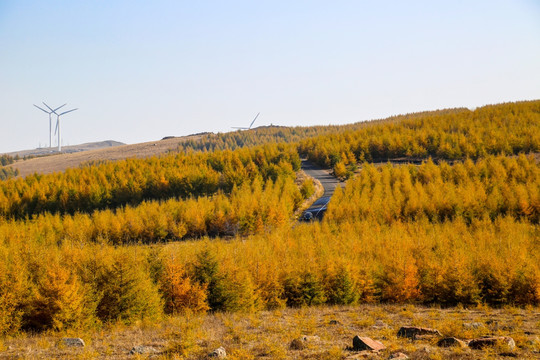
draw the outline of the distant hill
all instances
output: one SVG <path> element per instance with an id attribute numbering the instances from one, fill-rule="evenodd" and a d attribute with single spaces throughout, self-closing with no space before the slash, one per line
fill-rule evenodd
<path id="1" fill-rule="evenodd" d="M 110 140 L 86 143 L 78 145 L 66 146 L 62 146 L 62 153 L 74 153 L 83 151 L 94 150 L 104 148 L 119 146 L 125 144 L 121 142 Z M 33 157 L 44 156 L 58 153 L 56 147 L 50 148 L 47 147 L 43 148 L 39 148 L 28 150 L 24 150 L 7 153 L 7 155 L 14 157 L 18 156 L 18 157 L 22 158 L 27 157 Z"/>
<path id="2" fill-rule="evenodd" d="M 63 171 L 68 168 L 72 168 L 77 167 L 84 163 L 120 160 L 128 158 L 145 158 L 176 150 L 183 141 L 190 140 L 196 140 L 202 137 L 198 135 L 181 137 L 168 137 L 168 139 L 129 145 L 114 141 L 107 141 L 70 146 L 63 147 L 61 155 L 57 152 L 51 153 L 49 148 L 39 149 L 9 153 L 10 157 L 18 154 L 21 159 L 10 165 L 13 169 L 19 170 L 19 177 L 23 177 L 30 174 L 37 173 L 43 174 Z M 34 156 L 34 158 L 23 160 L 24 156 Z"/>

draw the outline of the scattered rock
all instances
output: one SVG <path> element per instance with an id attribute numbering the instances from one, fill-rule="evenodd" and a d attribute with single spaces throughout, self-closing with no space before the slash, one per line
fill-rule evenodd
<path id="1" fill-rule="evenodd" d="M 308 346 L 299 338 L 292 340 L 292 342 L 290 344 L 289 348 L 293 350 L 302 350 L 306 348 Z"/>
<path id="2" fill-rule="evenodd" d="M 80 338 L 63 338 L 62 341 L 63 345 L 70 347 L 84 347 L 85 345 L 84 341 Z"/>
<path id="3" fill-rule="evenodd" d="M 330 320 L 329 323 L 331 325 L 340 325 L 341 323 L 337 320 Z"/>
<path id="4" fill-rule="evenodd" d="M 469 323 L 464 323 L 463 326 L 468 329 L 477 329 L 483 326 L 483 324 L 479 322 L 473 322 Z"/>
<path id="5" fill-rule="evenodd" d="M 366 350 L 370 351 L 374 351 L 376 352 L 382 350 L 383 350 L 387 347 L 380 342 L 372 339 L 368 337 L 363 337 L 355 336 L 353 339 L 353 350 L 358 351 Z"/>
<path id="6" fill-rule="evenodd" d="M 448 337 L 442 339 L 438 341 L 437 345 L 440 347 L 466 347 L 467 343 L 466 342 L 461 340 L 454 337 Z"/>
<path id="7" fill-rule="evenodd" d="M 140 345 L 141 346 L 136 346 L 131 349 L 129 353 L 132 355 L 139 354 L 149 354 L 156 353 L 159 351 L 158 350 L 152 347 L 148 346 L 144 346 Z"/>
<path id="8" fill-rule="evenodd" d="M 397 334 L 398 337 L 405 337 L 413 339 L 415 339 L 419 336 L 442 336 L 442 335 L 439 331 L 435 329 L 418 327 L 409 326 L 405 326 L 400 328 Z"/>
<path id="9" fill-rule="evenodd" d="M 481 349 L 486 347 L 490 347 L 494 346 L 498 344 L 503 344 L 507 345 L 511 349 L 515 349 L 515 342 L 513 338 L 504 336 L 495 336 L 493 337 L 485 337 L 471 340 L 468 344 L 470 348 L 475 349 Z"/>
<path id="10" fill-rule="evenodd" d="M 402 360 L 409 359 L 409 358 L 406 354 L 399 352 L 398 353 L 394 353 L 390 355 L 388 359 L 398 360 Z"/>
<path id="11" fill-rule="evenodd" d="M 290 349 L 297 350 L 302 350 L 306 348 L 307 348 L 309 343 L 316 343 L 320 341 L 320 337 L 319 336 L 315 336 L 301 335 L 300 337 L 293 340 L 290 345 Z"/>
<path id="12" fill-rule="evenodd" d="M 224 359 L 227 357 L 225 349 L 222 347 L 220 347 L 208 354 L 208 357 L 211 357 L 220 359 Z"/>

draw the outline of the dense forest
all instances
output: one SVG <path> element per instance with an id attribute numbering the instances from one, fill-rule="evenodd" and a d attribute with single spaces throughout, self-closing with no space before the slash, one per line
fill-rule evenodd
<path id="1" fill-rule="evenodd" d="M 98 325 L 103 322 L 118 321 L 129 323 L 142 319 L 158 319 L 167 314 L 176 314 L 188 311 L 250 311 L 287 306 L 305 306 L 325 304 L 353 304 L 367 302 L 411 302 L 446 305 L 538 305 L 540 301 L 540 277 L 539 230 L 537 225 L 507 217 L 474 219 L 470 224 L 460 218 L 450 221 L 431 223 L 426 220 L 408 223 L 374 224 L 367 220 L 352 221 L 338 226 L 330 222 L 283 226 L 245 238 L 190 241 L 150 247 L 138 246 L 121 247 L 79 240 L 76 233 L 70 234 L 59 244 L 41 244 L 37 241 L 17 241 L 0 245 L 0 331 L 9 333 L 23 329 L 36 330 Z"/>
<path id="2" fill-rule="evenodd" d="M 481 218 L 495 219 L 500 216 L 507 216 L 517 219 L 525 219 L 534 224 L 540 224 L 540 166 L 533 156 L 527 157 L 523 154 L 518 157 L 489 156 L 479 160 L 475 163 L 471 160 L 451 165 L 444 162 L 437 166 L 431 160 L 419 166 L 411 165 L 394 167 L 389 164 L 378 168 L 369 164 L 364 165 L 359 175 L 348 183 L 344 190 L 338 189 L 329 206 L 326 220 L 338 223 L 366 219 L 374 223 L 391 223 L 397 221 L 417 221 L 425 219 L 438 222 L 462 218 L 468 223 Z"/>
<path id="3" fill-rule="evenodd" d="M 208 236 L 242 235 L 259 233 L 276 226 L 288 223 L 294 212 L 305 198 L 310 196 L 309 186 L 295 184 L 294 173 L 281 176 L 276 182 L 270 179 L 264 181 L 258 177 L 235 188 L 227 195 L 220 191 L 211 196 L 202 196 L 195 198 L 145 201 L 135 206 L 126 205 L 115 210 L 97 210 L 89 214 L 81 213 L 60 215 L 47 212 L 36 216 L 31 220 L 0 220 L 0 238 L 5 243 L 23 242 L 30 238 L 42 244 L 57 244 L 75 239 L 82 243 L 94 242 L 107 244 L 140 243 L 150 243 Z"/>
<path id="4" fill-rule="evenodd" d="M 0 182 L 0 216 L 19 218 L 29 217 L 43 212 L 62 213 L 90 212 L 98 209 L 115 208 L 128 204 L 135 205 L 145 200 L 209 196 L 220 191 L 228 193 L 235 187 L 259 177 L 264 181 L 268 179 L 276 180 L 282 174 L 290 174 L 300 169 L 300 159 L 292 145 L 279 145 L 275 144 L 234 151 L 222 151 L 210 153 L 181 153 L 147 159 L 130 159 L 65 170 L 65 172 L 47 175 L 35 174 L 25 178 Z"/>
<path id="5" fill-rule="evenodd" d="M 467 112 L 467 109 L 457 108 L 408 114 L 377 120 L 365 121 L 347 125 L 312 126 L 308 127 L 285 127 L 272 125 L 255 128 L 249 131 L 238 131 L 214 134 L 204 134 L 201 139 L 182 142 L 179 146 L 179 151 L 188 151 L 190 150 L 201 151 L 232 150 L 244 147 L 251 147 L 271 143 L 296 143 L 304 139 L 309 138 L 358 130 L 371 127 L 378 126 L 382 124 L 392 124 L 407 119 L 422 118 L 428 116 L 441 116 L 446 114 Z"/>
<path id="6" fill-rule="evenodd" d="M 485 106 L 474 111 L 459 109 L 413 114 L 345 126 L 284 129 L 275 127 L 202 137 L 199 142 L 186 143 L 179 153 L 146 159 L 91 164 L 52 175 L 34 175 L 0 182 L 0 334 L 34 331 L 97 327 L 106 324 L 156 321 L 168 315 L 212 311 L 245 311 L 326 304 L 338 305 L 370 302 L 473 306 L 540 305 L 540 167 L 537 154 L 540 150 L 540 101 Z M 351 179 L 335 193 L 322 222 L 302 223 L 292 221 L 294 211 L 313 193 L 313 183 L 299 176 L 301 154 Z M 416 164 L 383 163 L 397 157 Z"/>
<path id="7" fill-rule="evenodd" d="M 397 158 L 458 160 L 465 159 L 477 159 L 490 154 L 500 154 L 509 155 L 540 151 L 540 101 L 513 103 L 482 107 L 475 110 L 458 110 L 446 113 L 429 113 L 402 118 L 398 121 L 370 126 L 360 130 L 353 130 L 306 139 L 300 142 L 299 151 L 310 159 L 324 166 L 332 167 L 341 162 L 385 161 Z"/>

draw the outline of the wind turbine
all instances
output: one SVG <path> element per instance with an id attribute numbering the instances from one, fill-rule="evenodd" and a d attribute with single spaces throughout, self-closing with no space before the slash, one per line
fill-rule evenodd
<path id="1" fill-rule="evenodd" d="M 258 117 L 260 115 L 260 111 L 255 117 L 251 123 L 249 127 L 245 128 L 247 127 L 232 127 L 233 129 L 246 130 L 250 130 L 252 127 L 255 121 Z"/>
<path id="2" fill-rule="evenodd" d="M 68 113 L 79 109 L 77 108 L 75 108 L 58 114 L 55 112 L 54 112 L 57 116 L 57 122 L 56 124 L 55 135 L 57 131 L 58 133 L 58 152 L 61 152 L 61 141 L 60 122 L 60 116 L 61 116 Z"/>
<path id="3" fill-rule="evenodd" d="M 53 110 L 48 105 L 43 102 L 43 104 L 51 111 L 47 111 L 40 107 L 34 104 L 33 105 L 37 108 L 46 113 L 49 115 L 49 148 L 52 148 L 52 121 L 51 117 L 52 113 L 54 113 L 61 108 L 67 104 L 65 104 Z"/>

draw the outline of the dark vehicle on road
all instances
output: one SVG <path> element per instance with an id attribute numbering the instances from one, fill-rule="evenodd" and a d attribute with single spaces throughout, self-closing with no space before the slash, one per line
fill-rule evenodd
<path id="1" fill-rule="evenodd" d="M 327 209 L 327 205 L 330 200 L 330 196 L 326 196 L 318 199 L 309 209 L 304 212 L 302 219 L 305 221 L 312 221 L 316 219 L 321 220 L 324 214 Z"/>

